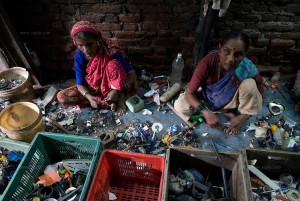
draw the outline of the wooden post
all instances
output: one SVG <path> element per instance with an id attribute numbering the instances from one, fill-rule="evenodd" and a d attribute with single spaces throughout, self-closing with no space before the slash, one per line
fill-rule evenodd
<path id="1" fill-rule="evenodd" d="M 201 11 L 198 24 L 196 30 L 195 40 L 195 44 L 193 52 L 193 68 L 195 68 L 200 60 L 209 52 L 210 48 L 210 39 L 211 33 L 215 26 L 217 19 L 219 10 L 213 10 L 212 7 L 212 2 L 208 0 L 202 0 L 201 7 Z"/>

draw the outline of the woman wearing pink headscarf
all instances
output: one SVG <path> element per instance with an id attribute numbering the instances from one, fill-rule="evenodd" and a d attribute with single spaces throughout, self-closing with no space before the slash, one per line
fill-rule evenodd
<path id="1" fill-rule="evenodd" d="M 125 88 L 138 90 L 138 86 L 135 72 L 134 71 L 126 58 L 125 54 L 118 47 L 110 47 L 106 41 L 102 37 L 101 33 L 95 24 L 85 21 L 80 21 L 74 25 L 71 31 L 71 36 L 75 45 L 79 48 L 74 58 L 74 63 L 77 85 L 66 89 L 58 93 L 57 97 L 60 103 L 65 107 L 75 105 L 79 105 L 87 101 L 88 101 L 93 108 L 98 108 L 102 105 L 109 104 L 112 111 L 119 115 L 123 114 L 126 109 L 124 93 L 123 92 Z"/>

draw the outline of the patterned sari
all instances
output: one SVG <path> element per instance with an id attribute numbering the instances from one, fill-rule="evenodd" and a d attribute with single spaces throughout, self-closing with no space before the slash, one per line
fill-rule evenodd
<path id="1" fill-rule="evenodd" d="M 203 96 L 203 98 L 206 106 L 209 110 L 214 111 L 221 109 L 231 101 L 237 90 L 242 81 L 248 78 L 253 78 L 256 82 L 261 79 L 261 78 L 258 71 L 256 67 L 250 60 L 245 57 L 237 67 L 229 72 L 216 83 L 212 85 L 205 87 L 203 91 L 202 90 Z"/>

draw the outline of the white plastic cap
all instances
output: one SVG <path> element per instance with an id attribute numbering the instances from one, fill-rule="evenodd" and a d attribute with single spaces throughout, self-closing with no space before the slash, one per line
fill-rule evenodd
<path id="1" fill-rule="evenodd" d="M 177 57 L 181 58 L 182 57 L 182 53 L 178 53 Z"/>

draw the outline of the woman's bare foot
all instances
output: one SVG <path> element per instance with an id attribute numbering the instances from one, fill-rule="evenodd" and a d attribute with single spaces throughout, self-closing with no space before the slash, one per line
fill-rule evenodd
<path id="1" fill-rule="evenodd" d="M 125 113 L 126 109 L 125 101 L 125 97 L 123 93 L 120 93 L 117 103 L 117 107 L 115 113 L 115 115 L 121 116 L 122 115 Z"/>
<path id="2" fill-rule="evenodd" d="M 243 114 L 237 115 L 236 117 L 233 113 L 233 115 L 231 115 L 231 122 L 229 126 L 225 131 L 227 133 L 232 135 L 236 135 L 236 134 L 240 133 L 240 131 L 245 121 L 248 119 L 249 115 Z"/>
<path id="3" fill-rule="evenodd" d="M 117 104 L 116 103 L 112 103 L 111 102 L 110 107 L 112 111 L 112 112 L 116 112 L 117 106 Z"/>

